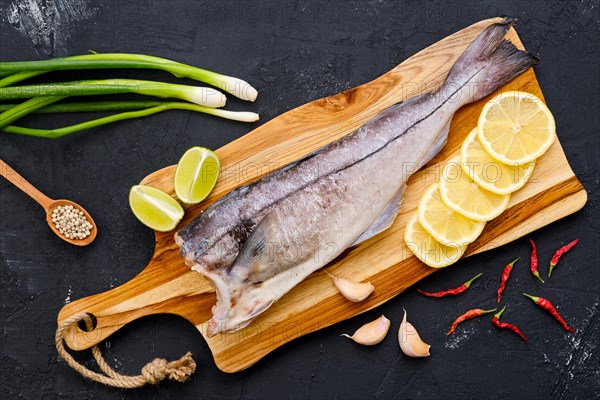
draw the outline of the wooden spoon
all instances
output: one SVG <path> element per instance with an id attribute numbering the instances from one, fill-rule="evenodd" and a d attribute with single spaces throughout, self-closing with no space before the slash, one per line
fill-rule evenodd
<path id="1" fill-rule="evenodd" d="M 46 221 L 54 233 L 66 242 L 79 246 L 85 246 L 91 243 L 95 238 L 97 234 L 97 226 L 88 212 L 82 207 L 73 201 L 61 199 L 62 200 L 54 200 L 46 196 L 20 175 L 0 158 L 0 175 L 4 177 L 32 198 L 42 206 L 46 212 Z M 59 206 L 65 206 L 70 205 L 76 209 L 82 211 L 89 222 L 93 226 L 90 230 L 90 235 L 82 239 L 71 239 L 60 233 L 52 221 L 52 214 L 55 208 Z"/>

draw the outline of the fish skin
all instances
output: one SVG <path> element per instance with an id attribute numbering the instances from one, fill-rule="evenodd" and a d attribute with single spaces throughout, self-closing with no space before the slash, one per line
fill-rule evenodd
<path id="1" fill-rule="evenodd" d="M 176 234 L 175 238 L 187 263 L 211 281 L 217 293 L 217 301 L 210 324 L 209 335 L 240 330 L 311 273 L 327 264 L 349 247 L 388 209 L 391 201 L 397 201 L 409 177 L 438 153 L 446 143 L 450 121 L 460 107 L 487 95 L 537 62 L 537 58 L 519 50 L 502 38 L 513 21 L 507 20 L 487 27 L 465 51 L 451 69 L 444 85 L 434 93 L 427 93 L 388 108 L 358 129 L 301 159 L 269 174 L 255 182 L 236 189 L 209 207 L 188 225 Z"/>

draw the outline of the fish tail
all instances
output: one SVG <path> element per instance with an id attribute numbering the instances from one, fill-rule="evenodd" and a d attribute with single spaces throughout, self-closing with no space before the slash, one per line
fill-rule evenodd
<path id="1" fill-rule="evenodd" d="M 534 65 L 539 63 L 539 59 L 530 53 L 516 48 L 514 44 L 504 38 L 506 33 L 515 21 L 511 19 L 505 19 L 487 27 L 467 48 L 454 64 L 449 73 L 444 86 L 463 87 L 468 85 L 469 98 L 467 102 L 479 100 L 502 86 Z"/>

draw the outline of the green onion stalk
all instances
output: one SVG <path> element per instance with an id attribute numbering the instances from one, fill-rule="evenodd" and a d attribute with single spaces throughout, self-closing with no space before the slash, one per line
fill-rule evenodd
<path id="1" fill-rule="evenodd" d="M 66 82 L 4 87 L 0 89 L 0 101 L 27 98 L 53 96 L 86 96 L 131 93 L 153 96 L 163 98 L 175 98 L 188 101 L 203 106 L 216 108 L 224 106 L 226 102 L 225 96 L 217 90 L 210 88 L 131 79 L 108 79 L 104 80 L 89 80 Z"/>
<path id="2" fill-rule="evenodd" d="M 166 101 L 156 100 L 133 100 L 129 101 L 111 100 L 105 101 L 70 102 L 47 105 L 41 108 L 32 109 L 31 114 L 38 114 L 71 113 L 92 112 L 115 111 L 130 111 L 143 109 L 162 105 Z M 0 104 L 0 113 L 4 112 L 20 104 Z"/>
<path id="3" fill-rule="evenodd" d="M 90 54 L 36 61 L 10 62 L 0 62 L 1 77 L 10 74 L 0 80 L 0 87 L 5 87 L 47 72 L 61 70 L 104 69 L 118 69 L 131 68 L 156 69 L 168 72 L 179 78 L 188 78 L 203 82 L 216 87 L 243 100 L 254 101 L 257 96 L 257 90 L 244 80 L 162 58 L 139 54 L 117 53 L 101 54 L 95 53 Z"/>
<path id="4" fill-rule="evenodd" d="M 1 128 L 2 132 L 53 139 L 62 137 L 83 130 L 97 127 L 118 121 L 143 117 L 158 113 L 163 111 L 176 109 L 200 112 L 216 116 L 227 119 L 246 122 L 253 122 L 258 120 L 258 114 L 250 112 L 238 112 L 230 111 L 183 102 L 149 102 L 146 104 L 134 104 L 129 101 L 131 107 L 152 106 L 139 110 L 120 113 L 84 122 L 61 128 L 51 129 L 46 130 L 8 125 Z M 71 107 L 77 111 L 102 111 L 111 107 L 104 107 L 105 102 L 97 104 L 89 104 L 83 107 L 79 104 L 57 104 L 49 107 L 59 107 L 60 112 L 69 112 Z"/>
<path id="5" fill-rule="evenodd" d="M 15 74 L 11 74 L 7 75 L 0 80 L 0 88 L 12 85 L 21 81 L 27 79 L 34 77 L 44 72 L 36 71 L 22 71 L 24 72 L 19 72 Z"/>
<path id="6" fill-rule="evenodd" d="M 9 105 L 10 107 L 0 113 L 0 129 L 23 117 L 31 113 L 43 108 L 64 98 L 61 96 L 48 96 L 44 97 L 32 98 L 20 104 L 14 105 Z"/>

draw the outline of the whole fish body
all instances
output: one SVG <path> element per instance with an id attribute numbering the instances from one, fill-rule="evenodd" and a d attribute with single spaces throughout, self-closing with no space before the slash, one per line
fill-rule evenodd
<path id="1" fill-rule="evenodd" d="M 437 154 L 446 143 L 451 119 L 455 112 L 464 105 L 484 97 L 539 61 L 531 54 L 517 49 L 503 37 L 513 21 L 505 20 L 488 27 L 473 41 L 452 67 L 444 84 L 435 92 L 421 95 L 390 107 L 356 130 L 297 161 L 273 172 L 250 184 L 237 188 L 213 204 L 175 235 L 175 239 L 187 264 L 210 280 L 215 288 L 217 300 L 209 326 L 209 335 L 241 329 L 310 274 L 327 264 L 346 249 L 387 229 L 393 222 L 399 210 L 408 178 Z"/>

